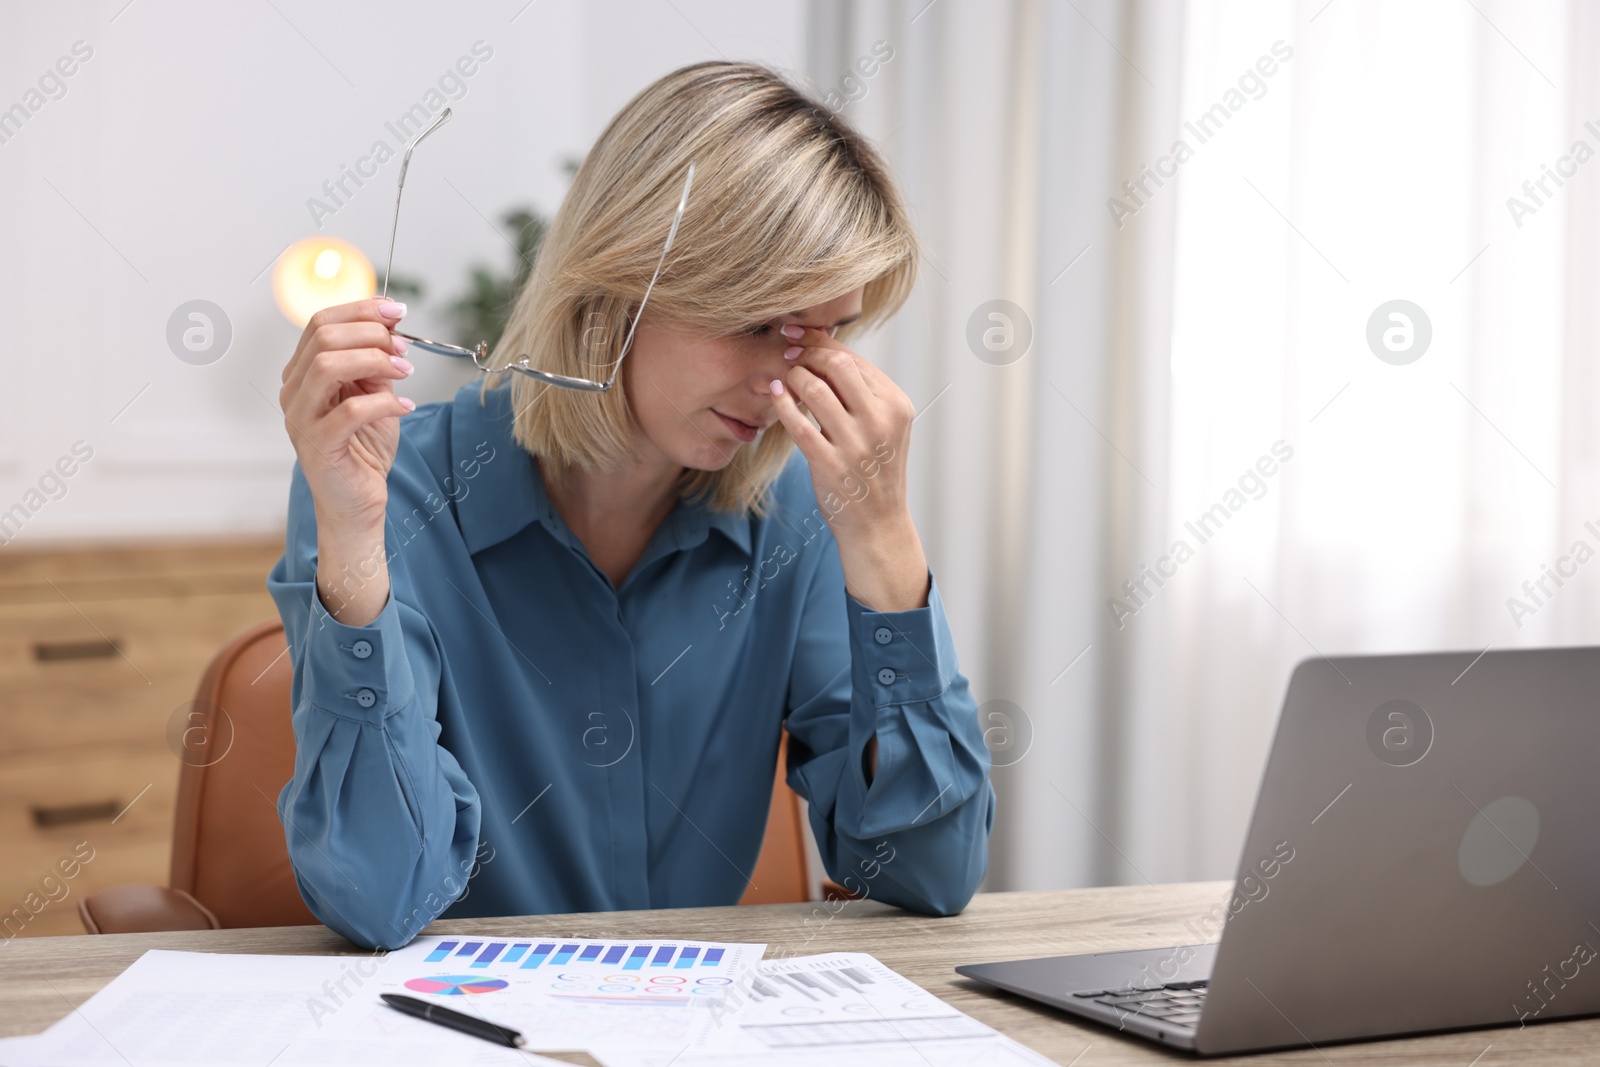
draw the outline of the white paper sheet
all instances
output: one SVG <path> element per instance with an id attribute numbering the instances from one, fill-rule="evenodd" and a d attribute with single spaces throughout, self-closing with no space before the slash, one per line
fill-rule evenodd
<path id="1" fill-rule="evenodd" d="M 15 1067 L 22 1063 L 22 1058 L 31 1054 L 39 1039 L 39 1035 L 25 1035 L 5 1038 L 0 1038 L 0 1067 Z"/>
<path id="2" fill-rule="evenodd" d="M 640 1054 L 602 1046 L 594 1053 L 608 1067 L 723 1067 L 758 1062 L 769 1067 L 826 1061 L 832 1067 L 899 1067 L 961 1067 L 986 1064 L 995 1067 L 1037 1067 L 1051 1062 L 950 1006 L 865 953 L 831 954 L 764 961 L 724 1004 L 710 1012 L 690 1043 Z"/>
<path id="3" fill-rule="evenodd" d="M 306 1001 L 324 982 L 339 978 L 338 958 L 207 954 L 151 950 L 90 999 L 23 1047 L 0 1046 L 7 1063 L 20 1067 L 64 1063 L 126 1067 L 130 1063 L 265 1065 L 293 1040 L 315 1029 Z"/>
<path id="4" fill-rule="evenodd" d="M 830 1067 L 1060 1067 L 1055 1062 L 996 1032 L 987 1037 L 955 1039 L 936 1043 L 923 1042 L 829 1047 L 825 1054 L 819 1050 L 794 1050 L 765 1054 L 759 1060 L 760 1067 L 815 1067 L 820 1063 Z M 723 1052 L 692 1049 L 680 1053 L 639 1056 L 596 1053 L 597 1058 L 607 1067 L 749 1067 L 753 1062 L 749 1051 Z"/>
<path id="5" fill-rule="evenodd" d="M 555 949 L 572 948 L 571 959 L 551 957 L 530 966 L 539 938 L 427 938 L 385 956 L 280 956 L 149 951 L 98 993 L 43 1034 L 0 1042 L 0 1064 L 10 1067 L 144 1067 L 150 1065 L 225 1067 L 297 1067 L 365 1061 L 400 1067 L 452 1064 L 553 1064 L 557 1061 L 506 1048 L 401 1014 L 378 1001 L 379 992 L 395 992 L 436 1002 L 523 1032 L 530 1050 L 584 1049 L 600 1043 L 626 1050 L 685 1044 L 708 1012 L 758 961 L 766 946 L 682 941 L 590 941 L 552 939 Z M 602 947 L 586 970 L 571 966 L 592 944 Z M 620 947 L 624 958 L 615 976 L 601 962 Z M 453 945 L 446 958 L 430 961 L 447 941 Z M 493 961 L 484 951 L 496 943 L 504 946 Z M 516 961 L 506 962 L 514 946 L 524 946 Z M 469 957 L 456 950 L 478 944 Z M 674 952 L 656 963 L 666 946 Z"/>

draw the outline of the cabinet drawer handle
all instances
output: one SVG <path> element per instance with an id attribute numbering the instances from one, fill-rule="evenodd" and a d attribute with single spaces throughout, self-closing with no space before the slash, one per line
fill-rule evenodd
<path id="1" fill-rule="evenodd" d="M 115 640 L 93 639 L 87 640 L 52 642 L 36 642 L 33 647 L 35 660 L 39 662 L 52 662 L 114 657 L 120 653 L 119 643 Z"/>
<path id="2" fill-rule="evenodd" d="M 115 818 L 122 809 L 121 802 L 114 800 L 47 807 L 33 806 L 31 812 L 35 825 L 41 829 L 83 822 Z"/>

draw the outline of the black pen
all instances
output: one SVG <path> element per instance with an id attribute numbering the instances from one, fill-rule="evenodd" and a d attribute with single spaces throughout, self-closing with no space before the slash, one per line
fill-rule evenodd
<path id="1" fill-rule="evenodd" d="M 468 1015 L 415 998 L 394 994 L 384 993 L 379 996 L 389 1006 L 409 1015 L 499 1044 L 520 1048 L 525 1042 L 520 1033 L 496 1025 L 480 1018 Z"/>

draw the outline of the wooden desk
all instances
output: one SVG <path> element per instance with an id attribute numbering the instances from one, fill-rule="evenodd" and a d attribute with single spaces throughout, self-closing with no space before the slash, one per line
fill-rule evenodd
<path id="1" fill-rule="evenodd" d="M 949 1003 L 1064 1065 L 1099 1067 L 1116 1064 L 1193 1062 L 1191 1058 L 986 988 L 952 972 L 958 962 L 1167 946 L 1196 940 L 1184 921 L 1195 923 L 1228 893 L 1229 883 L 1210 883 L 979 895 L 962 915 L 945 919 L 923 918 L 872 902 L 848 902 L 835 915 L 823 904 L 777 905 L 445 921 L 428 926 L 426 933 L 608 938 L 687 936 L 709 940 L 767 942 L 769 956 L 864 950 Z M 291 954 L 352 952 L 353 946 L 321 926 L 203 932 L 14 939 L 0 944 L 0 1036 L 39 1032 L 72 1008 L 40 978 L 48 977 L 74 1005 L 86 999 L 149 948 Z M 1257 1065 L 1345 1063 L 1497 1067 L 1507 1064 L 1593 1064 L 1600 1044 L 1600 1018 L 1516 1028 L 1511 1027 L 1208 1061 Z"/>

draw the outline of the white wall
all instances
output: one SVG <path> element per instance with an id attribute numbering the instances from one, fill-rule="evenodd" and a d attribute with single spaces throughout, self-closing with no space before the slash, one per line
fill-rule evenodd
<path id="1" fill-rule="evenodd" d="M 733 0 L 509 0 L 493 3 L 311 3 L 304 0 L 219 4 L 185 0 L 124 0 L 68 5 L 29 0 L 0 6 L 0 109 L 43 102 L 0 146 L 0 320 L 11 337 L 0 350 L 0 513 L 20 502 L 38 507 L 10 545 L 44 545 L 63 539 L 275 531 L 282 526 L 292 454 L 276 404 L 281 371 L 299 335 L 272 300 L 270 265 L 287 243 L 320 232 L 306 202 L 381 139 L 399 147 L 384 123 L 413 105 L 479 40 L 494 52 L 465 83 L 453 119 L 419 149 L 409 176 L 395 272 L 423 279 L 429 298 L 414 305 L 408 324 L 427 337 L 447 332 L 441 307 L 463 289 L 474 261 L 506 270 L 511 246 L 489 222 L 514 205 L 553 211 L 566 187 L 562 160 L 581 155 L 613 114 L 638 88 L 679 65 L 709 58 L 752 58 L 797 71 L 806 56 L 802 0 L 744 3 Z M 398 163 L 396 157 L 322 222 L 321 231 L 357 244 L 383 271 Z M 165 340 L 168 318 L 192 298 L 221 306 L 234 332 L 228 352 L 215 363 L 199 367 L 176 359 Z M 421 400 L 446 398 L 465 376 L 425 355 L 402 392 Z M 94 450 L 56 500 L 27 493 L 79 439 Z M 52 98 L 26 95 L 79 40 L 92 51 Z"/>

